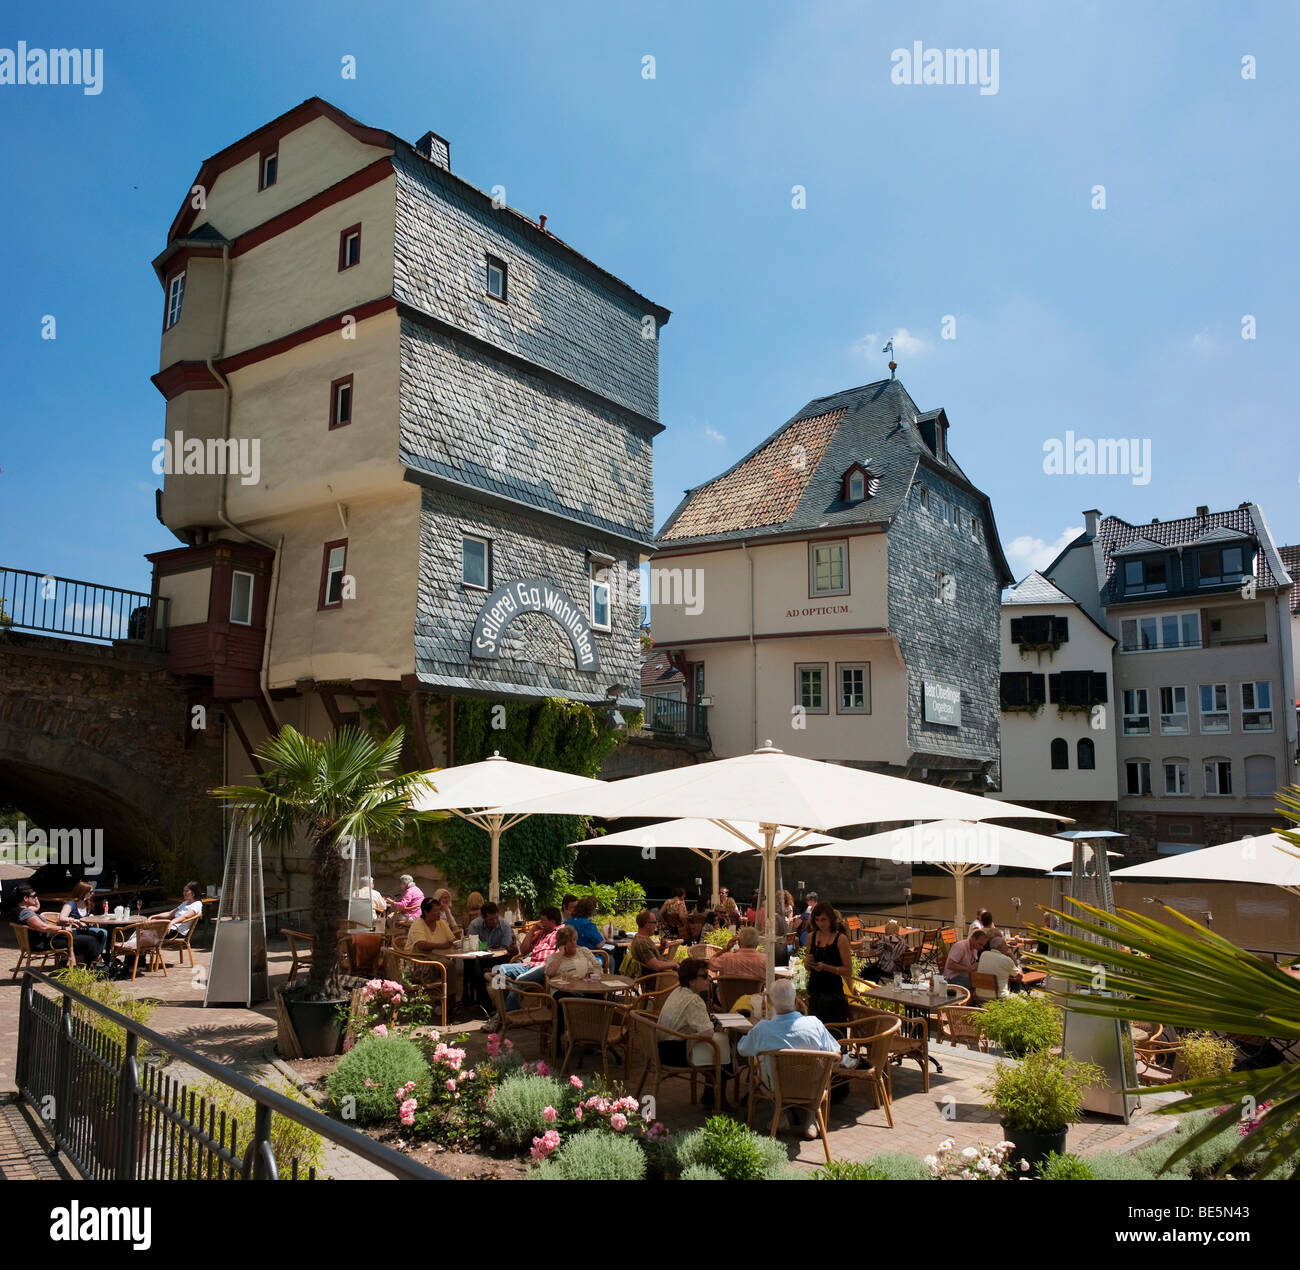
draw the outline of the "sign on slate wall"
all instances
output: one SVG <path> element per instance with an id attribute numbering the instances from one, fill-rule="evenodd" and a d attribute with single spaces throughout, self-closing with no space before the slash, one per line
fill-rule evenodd
<path id="1" fill-rule="evenodd" d="M 937 724 L 951 726 L 961 726 L 961 692 L 958 686 L 938 683 L 923 682 L 923 716 L 926 721 Z"/>
<path id="2" fill-rule="evenodd" d="M 578 671 L 593 673 L 599 670 L 599 660 L 593 635 L 586 616 L 569 595 L 541 579 L 534 578 L 512 582 L 495 590 L 483 604 L 476 622 L 472 639 L 471 656 L 482 659 L 497 658 L 500 654 L 500 643 L 506 629 L 515 618 L 523 613 L 541 613 L 553 619 L 567 634 L 573 650 Z"/>

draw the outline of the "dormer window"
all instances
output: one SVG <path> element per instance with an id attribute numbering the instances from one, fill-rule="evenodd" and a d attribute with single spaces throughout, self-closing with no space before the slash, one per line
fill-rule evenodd
<path id="1" fill-rule="evenodd" d="M 1204 586 L 1237 583 L 1243 575 L 1247 563 L 1252 561 L 1251 555 L 1240 546 L 1201 549 L 1197 554 L 1199 585 Z"/>
<path id="2" fill-rule="evenodd" d="M 489 296 L 504 303 L 507 299 L 507 265 L 503 260 L 489 254 L 486 258 L 486 291 Z"/>
<path id="3" fill-rule="evenodd" d="M 879 490 L 880 478 L 872 473 L 867 466 L 861 463 L 855 463 L 843 474 L 841 497 L 844 502 L 859 502 L 874 496 Z"/>
<path id="4" fill-rule="evenodd" d="M 1166 561 L 1162 556 L 1139 560 L 1129 560 L 1124 562 L 1124 574 L 1125 592 L 1129 594 L 1151 592 L 1163 592 L 1167 590 L 1167 570 Z"/>

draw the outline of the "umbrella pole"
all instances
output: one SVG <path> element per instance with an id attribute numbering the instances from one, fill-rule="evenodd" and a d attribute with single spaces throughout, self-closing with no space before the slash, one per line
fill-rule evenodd
<path id="1" fill-rule="evenodd" d="M 775 840 L 778 826 L 765 822 L 761 827 L 764 837 L 764 943 L 766 955 L 766 987 L 769 992 L 775 983 L 775 911 L 774 907 L 776 868 L 776 857 Z"/>
<path id="2" fill-rule="evenodd" d="M 710 907 L 715 909 L 720 901 L 720 863 L 721 853 L 715 851 L 711 853 L 712 890 L 710 900 Z"/>
<path id="3" fill-rule="evenodd" d="M 503 817 L 497 813 L 489 817 L 490 849 L 490 869 L 489 900 L 498 904 L 500 900 L 499 887 L 499 849 Z"/>

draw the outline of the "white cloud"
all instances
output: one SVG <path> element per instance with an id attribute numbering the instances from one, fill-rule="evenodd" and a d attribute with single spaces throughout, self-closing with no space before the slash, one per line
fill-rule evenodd
<path id="1" fill-rule="evenodd" d="M 1083 533 L 1083 525 L 1066 527 L 1054 542 L 1050 543 L 1031 535 L 1019 536 L 1005 546 L 1005 553 L 1014 576 L 1018 581 L 1031 571 L 1044 569 L 1072 541 Z"/>
<path id="2" fill-rule="evenodd" d="M 885 344 L 892 338 L 894 343 L 895 360 L 905 357 L 915 357 L 924 356 L 930 349 L 929 343 L 919 336 L 913 334 L 905 328 L 899 328 L 891 334 L 867 333 L 854 343 L 853 352 L 864 359 L 873 361 L 881 356 Z"/>
<path id="3" fill-rule="evenodd" d="M 1219 349 L 1219 343 L 1214 330 L 1209 327 L 1205 327 L 1192 336 L 1189 342 L 1192 351 L 1203 356 L 1215 354 Z"/>
<path id="4" fill-rule="evenodd" d="M 726 440 L 725 436 L 710 425 L 705 424 L 703 429 L 705 437 L 716 444 L 725 444 Z"/>

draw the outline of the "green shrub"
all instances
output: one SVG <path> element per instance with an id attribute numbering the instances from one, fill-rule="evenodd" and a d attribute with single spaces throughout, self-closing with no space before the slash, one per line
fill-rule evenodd
<path id="1" fill-rule="evenodd" d="M 599 1131 L 578 1134 L 567 1139 L 550 1159 L 538 1166 L 528 1177 L 538 1180 L 640 1181 L 644 1179 L 646 1172 L 645 1154 L 636 1140 L 619 1134 Z"/>
<path id="2" fill-rule="evenodd" d="M 701 1165 L 716 1172 L 725 1180 L 740 1181 L 781 1178 L 789 1173 L 789 1161 L 784 1147 L 774 1139 L 756 1134 L 746 1126 L 725 1116 L 712 1116 L 704 1127 L 690 1134 L 680 1143 L 677 1153 L 678 1164 L 684 1172 L 694 1166 Z"/>
<path id="3" fill-rule="evenodd" d="M 324 1156 L 324 1140 L 320 1134 L 283 1115 L 272 1114 L 270 1142 L 280 1180 L 292 1180 L 293 1160 L 297 1160 L 299 1179 L 307 1179 L 309 1169 L 316 1168 L 316 1179 L 322 1178 L 321 1168 Z M 252 1140 L 255 1117 L 255 1101 L 216 1080 L 192 1087 L 192 1092 L 206 1101 L 209 1109 L 215 1108 L 216 1124 L 219 1128 L 223 1112 L 228 1126 L 232 1118 L 237 1122 L 236 1154 L 241 1154 Z M 306 1107 L 312 1105 L 295 1089 L 285 1082 L 268 1088 Z M 194 1180 L 205 1177 L 204 1167 L 196 1160 L 192 1165 Z M 230 1131 L 228 1127 L 226 1142 L 230 1146 Z"/>
<path id="4" fill-rule="evenodd" d="M 725 1180 L 720 1173 L 704 1165 L 693 1165 L 682 1172 L 680 1179 L 685 1181 L 708 1180 Z"/>
<path id="5" fill-rule="evenodd" d="M 1063 1029 L 1061 1011 L 1046 997 L 1021 993 L 986 1002 L 979 1020 L 982 1032 L 1009 1055 L 1018 1057 L 1037 1050 L 1048 1050 L 1062 1041 Z"/>
<path id="6" fill-rule="evenodd" d="M 1182 1038 L 1182 1042 L 1187 1071 L 1187 1080 L 1216 1076 L 1227 1076 L 1234 1070 L 1237 1056 L 1236 1046 L 1230 1041 L 1209 1032 L 1190 1032 Z"/>
<path id="7" fill-rule="evenodd" d="M 901 1152 L 879 1153 L 861 1161 L 834 1161 L 817 1169 L 812 1175 L 815 1180 L 900 1180 L 905 1181 L 934 1180 L 921 1159 Z"/>
<path id="8" fill-rule="evenodd" d="M 1138 1153 L 1139 1160 L 1152 1174 L 1175 1178 L 1202 1178 L 1212 1176 L 1224 1158 L 1239 1140 L 1239 1119 L 1232 1113 L 1217 1114 L 1209 1111 L 1183 1117 L 1176 1132 Z M 1215 1120 L 1222 1120 L 1221 1131 L 1208 1141 L 1169 1167 L 1168 1160 L 1183 1142 Z"/>
<path id="9" fill-rule="evenodd" d="M 1087 1162 L 1080 1157 L 1069 1153 L 1059 1155 L 1053 1151 L 1039 1166 L 1039 1176 L 1041 1180 L 1064 1180 L 1069 1181 L 1094 1180 L 1094 1175 Z"/>
<path id="10" fill-rule="evenodd" d="M 138 999 L 131 996 L 117 984 L 86 967 L 78 966 L 64 968 L 56 973 L 55 978 L 69 988 L 124 1016 L 135 1024 L 146 1026 L 160 1003 L 156 1000 Z M 125 1048 L 126 1028 L 83 1006 L 73 1003 L 73 1017 L 87 1023 L 117 1047 Z M 141 1060 L 148 1055 L 150 1048 L 146 1042 L 140 1041 L 136 1052 Z"/>
<path id="11" fill-rule="evenodd" d="M 546 1106 L 560 1107 L 565 1099 L 565 1086 L 556 1078 L 516 1073 L 508 1076 L 499 1084 L 484 1109 L 485 1116 L 497 1139 L 504 1147 L 515 1150 L 529 1146 L 533 1138 L 542 1135 L 550 1126 L 542 1115 Z"/>
<path id="12" fill-rule="evenodd" d="M 639 882 L 625 877 L 613 885 L 614 899 L 614 911 L 621 914 L 630 913 L 634 915 L 638 912 L 644 910 L 646 905 L 646 896 L 644 888 Z"/>
<path id="13" fill-rule="evenodd" d="M 1152 1171 L 1143 1164 L 1135 1155 L 1127 1153 L 1099 1153 L 1087 1156 L 1086 1165 L 1093 1178 L 1100 1181 L 1150 1181 L 1153 1177 Z"/>
<path id="14" fill-rule="evenodd" d="M 983 1087 L 990 1096 L 989 1103 L 1007 1130 L 1045 1134 L 1055 1132 L 1079 1120 L 1083 1109 L 1084 1093 L 1089 1086 L 1106 1082 L 1102 1069 L 1094 1064 L 1072 1062 L 1055 1056 L 1044 1050 L 1034 1050 L 1014 1065 L 998 1062 L 992 1083 Z"/>
<path id="15" fill-rule="evenodd" d="M 396 1118 L 399 1104 L 395 1096 L 398 1089 L 410 1082 L 427 1089 L 430 1073 L 428 1064 L 419 1045 L 403 1037 L 379 1037 L 372 1034 L 363 1037 L 340 1061 L 326 1082 L 331 1103 L 345 1114 L 353 1111 L 356 1123 L 366 1125 Z M 345 1098 L 355 1099 L 349 1104 L 344 1102 Z"/>

